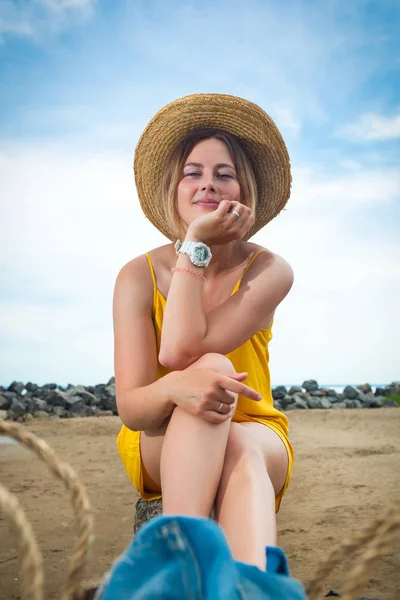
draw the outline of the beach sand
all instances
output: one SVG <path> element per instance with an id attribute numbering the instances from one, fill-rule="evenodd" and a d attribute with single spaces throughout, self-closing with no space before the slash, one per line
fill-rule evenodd
<path id="1" fill-rule="evenodd" d="M 400 408 L 362 410 L 301 410 L 289 412 L 290 436 L 295 449 L 296 459 L 292 480 L 278 515 L 279 544 L 287 554 L 292 575 L 306 584 L 315 573 L 319 564 L 339 541 L 366 525 L 400 496 Z M 69 462 L 86 486 L 95 515 L 95 541 L 88 576 L 92 580 L 98 580 L 131 540 L 135 503 L 138 497 L 128 480 L 117 453 L 115 441 L 120 425 L 118 417 L 106 417 L 49 421 L 34 420 L 23 426 L 46 440 L 63 460 Z M 45 466 L 25 449 L 13 444 L 0 444 L 0 470 L 2 484 L 18 495 L 32 524 L 44 556 L 47 599 L 55 599 L 63 581 L 74 538 L 73 514 L 64 488 L 48 472 Z M 0 514 L 0 599 L 20 599 L 18 549 L 13 529 Z M 400 560 L 398 552 L 393 551 L 380 560 L 372 579 L 363 591 L 365 596 L 382 600 L 400 599 Z M 324 595 L 332 588 L 341 591 L 341 576 L 349 570 L 351 562 L 347 558 L 326 582 Z"/>

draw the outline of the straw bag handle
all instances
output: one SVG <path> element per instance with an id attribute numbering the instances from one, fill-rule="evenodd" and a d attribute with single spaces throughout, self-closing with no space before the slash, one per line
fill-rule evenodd
<path id="1" fill-rule="evenodd" d="M 5 435 L 14 439 L 37 455 L 47 466 L 52 474 L 60 479 L 69 493 L 71 502 L 77 521 L 77 528 L 78 538 L 75 543 L 70 561 L 67 577 L 61 591 L 61 600 L 82 599 L 85 595 L 85 591 L 82 585 L 83 575 L 89 556 L 89 552 L 93 539 L 93 521 L 92 512 L 85 488 L 79 481 L 73 469 L 67 464 L 62 462 L 46 442 L 27 431 L 21 426 L 13 422 L 0 421 L 0 435 Z M 17 500 L 3 489 L 2 494 L 2 503 L 5 507 L 6 513 L 13 517 L 19 531 L 22 545 L 22 569 L 26 576 L 30 576 L 32 564 L 38 569 L 38 575 L 33 586 L 23 578 L 25 597 L 34 600 L 41 600 L 42 594 L 43 581 L 40 551 L 37 546 L 36 542 L 32 543 L 33 533 L 29 524 L 26 530 L 26 539 L 22 537 L 20 524 L 25 521 L 24 528 L 27 522 Z M 33 560 L 33 554 L 36 554 L 37 558 Z"/>
<path id="2" fill-rule="evenodd" d="M 355 564 L 348 572 L 344 580 L 343 589 L 341 596 L 342 600 L 353 600 L 371 576 L 372 571 L 378 559 L 384 555 L 393 545 L 395 536 L 400 533 L 400 500 L 397 500 L 380 516 L 369 524 L 363 529 L 342 542 L 331 553 L 319 566 L 315 577 L 306 588 L 310 600 L 317 600 L 326 585 L 326 579 L 333 569 L 347 557 L 352 555 L 366 546 Z"/>

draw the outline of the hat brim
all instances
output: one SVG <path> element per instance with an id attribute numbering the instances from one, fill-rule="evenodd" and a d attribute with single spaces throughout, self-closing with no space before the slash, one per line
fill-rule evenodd
<path id="1" fill-rule="evenodd" d="M 246 238 L 247 240 L 280 213 L 289 199 L 291 182 L 290 159 L 283 138 L 273 120 L 258 105 L 239 97 L 221 94 L 195 94 L 178 99 L 162 108 L 147 125 L 140 138 L 136 147 L 134 159 L 134 168 L 135 180 L 139 201 L 145 215 L 155 227 L 169 239 L 174 242 L 176 237 L 169 227 L 163 204 L 160 198 L 160 184 L 166 161 L 171 151 L 184 136 L 195 129 L 214 128 L 234 135 L 239 139 L 248 155 L 253 167 L 257 184 L 258 198 L 254 223 Z"/>

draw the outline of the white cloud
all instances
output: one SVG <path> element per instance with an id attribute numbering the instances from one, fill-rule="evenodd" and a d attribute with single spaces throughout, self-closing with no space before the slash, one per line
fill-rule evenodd
<path id="1" fill-rule="evenodd" d="M 85 155 L 52 145 L 3 153 L 0 162 L 0 190 L 3 229 L 0 268 L 2 284 L 0 382 L 4 384 L 15 378 L 43 383 L 49 381 L 91 384 L 107 380 L 112 373 L 112 327 L 111 304 L 115 278 L 122 265 L 133 257 L 167 241 L 143 217 L 135 195 L 130 154 Z M 383 186 L 387 173 L 357 172 L 314 184 L 315 170 L 296 168 L 295 173 L 295 191 L 288 209 L 253 239 L 283 255 L 293 266 L 296 278 L 294 288 L 277 312 L 271 354 L 272 382 L 300 382 L 307 377 L 316 377 L 323 383 L 370 381 L 376 383 L 398 378 L 397 340 L 400 336 L 397 300 L 400 294 L 399 243 L 383 236 L 379 242 L 364 239 L 352 224 L 352 214 L 362 214 L 366 207 L 357 189 L 362 182 L 365 193 L 371 187 L 370 202 L 380 204 L 380 189 L 386 204 L 393 200 L 393 185 Z M 353 212 L 348 212 L 348 202 L 353 202 Z"/>
<path id="2" fill-rule="evenodd" d="M 328 215 L 337 218 L 368 206 L 389 203 L 399 197 L 400 191 L 400 170 L 398 165 L 394 167 L 357 168 L 357 170 L 341 173 L 330 167 L 330 172 L 321 167 L 316 166 L 312 169 L 298 168 L 293 168 L 293 185 L 292 198 L 290 202 L 290 208 L 298 213 L 302 212 L 308 206 L 314 213 Z"/>
<path id="3" fill-rule="evenodd" d="M 300 129 L 300 125 L 299 121 L 296 117 L 293 110 L 283 106 L 279 106 L 275 105 L 271 111 L 275 118 L 277 122 L 279 129 L 288 129 L 295 130 L 296 132 Z"/>
<path id="4" fill-rule="evenodd" d="M 26 0 L 16 4 L 13 0 L 3 0 L 0 6 L 0 43 L 4 43 L 7 36 L 14 35 L 22 37 L 27 37 L 38 40 L 46 34 L 54 32 L 87 20 L 91 17 L 93 13 L 95 0 Z"/>
<path id="5" fill-rule="evenodd" d="M 340 127 L 337 131 L 337 135 L 352 140 L 361 140 L 382 141 L 396 139 L 400 138 L 400 111 L 391 117 L 382 115 L 370 114 L 361 115 L 357 122 Z"/>

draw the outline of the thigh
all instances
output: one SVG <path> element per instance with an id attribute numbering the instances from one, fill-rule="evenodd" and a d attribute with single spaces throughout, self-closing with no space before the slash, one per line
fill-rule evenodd
<path id="1" fill-rule="evenodd" d="M 288 454 L 285 446 L 278 434 L 272 429 L 267 426 L 257 422 L 241 422 L 235 424 L 244 428 L 247 432 L 251 434 L 252 443 L 256 445 L 257 448 L 264 458 L 266 468 L 276 495 L 281 491 L 285 483 L 289 464 Z"/>
<path id="2" fill-rule="evenodd" d="M 170 420 L 173 416 L 173 413 L 163 424 L 161 427 L 153 431 L 141 431 L 140 436 L 140 447 L 142 464 L 150 477 L 157 485 L 161 485 L 160 468 L 161 454 L 165 436 Z M 201 368 L 227 369 L 234 370 L 231 361 L 223 355 L 215 353 L 210 353 L 205 355 L 188 367 L 188 369 Z"/>

